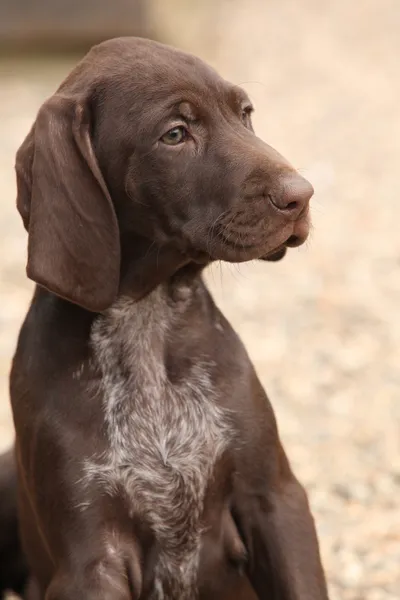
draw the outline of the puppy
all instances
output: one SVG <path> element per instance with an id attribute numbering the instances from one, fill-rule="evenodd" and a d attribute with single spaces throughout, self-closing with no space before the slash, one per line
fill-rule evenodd
<path id="1" fill-rule="evenodd" d="M 304 243 L 309 230 L 309 202 L 314 190 L 281 155 L 254 135 L 251 120 L 252 106 L 244 91 L 229 83 L 195 57 L 146 39 L 123 38 L 105 42 L 91 50 L 44 105 L 17 155 L 18 208 L 28 233 L 28 276 L 38 284 L 21 332 L 11 372 L 11 398 L 16 432 L 21 536 L 30 571 L 40 599 L 51 600 L 322 600 L 328 598 L 315 529 L 304 490 L 294 476 L 280 441 L 274 414 L 242 344 L 213 301 L 202 279 L 202 269 L 214 260 L 241 261 L 282 258 L 286 247 Z"/>

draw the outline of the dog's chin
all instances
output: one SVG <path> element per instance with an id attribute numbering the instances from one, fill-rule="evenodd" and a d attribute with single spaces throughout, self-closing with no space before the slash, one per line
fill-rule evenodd
<path id="1" fill-rule="evenodd" d="M 220 260 L 232 263 L 237 263 L 250 262 L 254 260 L 260 260 L 272 262 L 276 262 L 282 259 L 285 255 L 287 251 L 286 245 L 282 245 L 266 253 L 265 251 L 255 247 L 248 248 L 238 247 L 234 249 L 230 247 L 226 248 L 226 247 L 215 249 L 212 256 L 209 255 L 209 260 Z"/>
<path id="2" fill-rule="evenodd" d="M 214 245 L 212 257 L 209 257 L 213 260 L 221 260 L 227 262 L 238 263 L 249 262 L 255 260 L 261 260 L 271 262 L 276 262 L 282 259 L 285 255 L 287 251 L 287 247 L 290 246 L 290 238 L 281 237 L 277 244 L 269 244 L 263 243 L 251 245 L 223 243 L 218 244 L 218 246 Z"/>

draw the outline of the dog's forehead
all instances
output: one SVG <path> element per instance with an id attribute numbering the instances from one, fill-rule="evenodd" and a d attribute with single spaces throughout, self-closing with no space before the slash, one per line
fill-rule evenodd
<path id="1" fill-rule="evenodd" d="M 136 98 L 140 96 L 143 101 L 147 101 L 174 95 L 188 101 L 204 101 L 225 100 L 231 104 L 239 104 L 248 101 L 245 91 L 223 79 L 213 68 L 199 58 L 195 56 L 169 46 L 141 38 L 117 38 L 98 45 L 89 53 L 81 64 L 82 70 L 90 80 L 101 81 L 108 89 L 110 97 L 123 96 L 128 103 L 130 97 Z"/>
<path id="2" fill-rule="evenodd" d="M 150 40 L 131 37 L 129 38 L 119 38 L 102 43 L 95 47 L 86 56 L 90 60 L 92 56 L 96 57 L 98 63 L 101 69 L 101 62 L 107 68 L 113 67 L 118 71 L 123 70 L 127 71 L 140 67 L 153 74 L 161 69 L 171 72 L 192 73 L 194 72 L 212 80 L 222 80 L 216 71 L 210 66 L 199 58 L 193 55 L 173 47 Z"/>

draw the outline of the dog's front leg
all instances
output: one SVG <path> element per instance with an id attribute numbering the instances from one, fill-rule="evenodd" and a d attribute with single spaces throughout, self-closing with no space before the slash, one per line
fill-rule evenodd
<path id="1" fill-rule="evenodd" d="M 24 468 L 20 461 L 19 513 L 23 544 L 32 576 L 39 590 L 38 594 L 27 595 L 27 599 L 54 600 L 138 600 L 142 591 L 142 572 L 143 560 L 140 542 L 134 531 L 134 525 L 124 506 L 112 497 L 105 494 L 95 485 L 91 486 L 83 485 L 79 470 L 82 461 L 65 455 L 60 448 L 53 445 L 49 454 L 31 452 L 34 459 L 30 470 Z M 57 467 L 50 476 L 49 456 Z M 38 478 L 43 469 L 46 477 Z"/>
<path id="2" fill-rule="evenodd" d="M 141 585 L 127 564 L 120 557 L 95 560 L 92 564 L 87 561 L 77 564 L 61 565 L 52 580 L 45 595 L 45 600 L 138 600 L 141 593 L 140 589 Z M 79 556 L 79 548 L 77 552 Z"/>
<path id="3" fill-rule="evenodd" d="M 272 486 L 266 477 L 264 486 L 246 490 L 242 497 L 241 506 L 237 514 L 238 524 L 249 551 L 248 576 L 260 600 L 327 600 L 328 596 L 325 578 L 321 562 L 316 531 L 313 518 L 310 511 L 306 493 L 291 471 L 282 448 L 280 454 L 279 476 Z"/>
<path id="4" fill-rule="evenodd" d="M 45 596 L 45 600 L 130 600 L 138 598 L 130 593 L 128 587 L 122 589 L 119 584 L 114 585 L 114 582 L 105 581 L 105 578 L 100 576 L 91 578 L 83 583 L 77 581 L 77 577 L 69 573 L 67 574 L 61 574 L 53 580 Z"/>

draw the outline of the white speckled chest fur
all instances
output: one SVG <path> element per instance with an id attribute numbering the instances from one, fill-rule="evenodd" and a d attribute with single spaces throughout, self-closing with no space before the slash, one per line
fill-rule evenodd
<path id="1" fill-rule="evenodd" d="M 166 293 L 161 286 L 143 300 L 135 303 L 124 297 L 94 323 L 91 338 L 95 358 L 101 370 L 105 418 L 109 441 L 109 451 L 86 465 L 87 478 L 98 478 L 108 493 L 114 494 L 117 486 L 123 486 L 132 504 L 132 514 L 136 513 L 151 527 L 161 549 L 159 560 L 155 568 L 153 598 L 157 600 L 176 598 L 187 600 L 196 598 L 196 584 L 202 527 L 201 522 L 205 492 L 216 462 L 228 444 L 231 436 L 226 413 L 219 406 L 210 375 L 211 365 L 205 362 L 196 363 L 182 382 L 173 384 L 169 381 L 164 362 L 164 347 L 174 326 L 173 312 L 167 301 Z"/>

